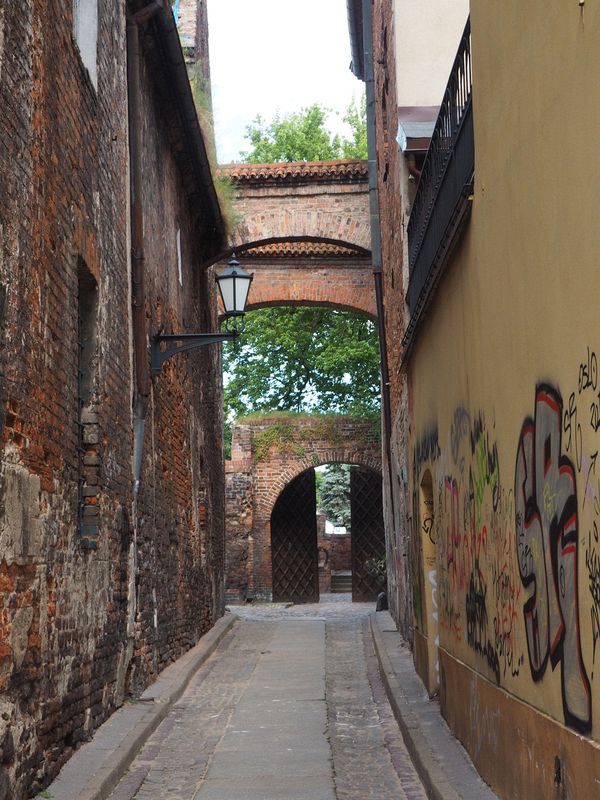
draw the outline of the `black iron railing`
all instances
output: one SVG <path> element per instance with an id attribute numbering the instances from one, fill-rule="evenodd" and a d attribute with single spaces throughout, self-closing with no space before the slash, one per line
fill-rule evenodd
<path id="1" fill-rule="evenodd" d="M 435 282 L 444 256 L 460 227 L 460 223 L 470 207 L 469 199 L 472 195 L 474 166 L 474 144 L 471 93 L 472 89 L 470 20 L 468 21 L 454 62 L 421 174 L 408 226 L 408 236 L 410 281 L 407 296 L 407 301 L 412 313 L 419 312 L 424 304 L 424 295 Z"/>

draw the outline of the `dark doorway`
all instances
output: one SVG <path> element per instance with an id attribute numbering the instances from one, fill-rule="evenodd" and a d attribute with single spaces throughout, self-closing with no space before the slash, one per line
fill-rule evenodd
<path id="1" fill-rule="evenodd" d="M 319 601 L 315 474 L 311 468 L 296 478 L 283 490 L 274 507 L 271 517 L 271 537 L 273 592 L 273 602 L 313 603 Z"/>
<path id="2" fill-rule="evenodd" d="M 378 593 L 385 588 L 385 557 L 386 553 L 382 503 L 382 479 L 380 475 L 369 470 L 353 467 L 351 471 L 350 489 L 351 503 L 352 590 L 352 601 L 357 602 L 368 602 L 376 599 Z"/>

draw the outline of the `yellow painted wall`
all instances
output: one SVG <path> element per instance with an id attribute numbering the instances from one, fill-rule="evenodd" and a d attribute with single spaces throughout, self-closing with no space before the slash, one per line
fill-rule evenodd
<path id="1" fill-rule="evenodd" d="M 575 0 L 504 0 L 474 0 L 471 10 L 474 82 L 475 188 L 472 215 L 465 234 L 445 273 L 410 360 L 412 531 L 411 564 L 417 629 L 426 632 L 419 495 L 421 477 L 429 468 L 433 481 L 440 647 L 452 658 L 563 726 L 600 742 L 600 297 L 600 4 Z"/>

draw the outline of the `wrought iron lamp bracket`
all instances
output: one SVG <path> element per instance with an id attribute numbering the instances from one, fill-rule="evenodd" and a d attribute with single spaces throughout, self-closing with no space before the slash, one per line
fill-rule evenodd
<path id="1" fill-rule="evenodd" d="M 238 329 L 227 332 L 219 333 L 179 334 L 167 334 L 157 333 L 152 337 L 150 349 L 151 361 L 151 373 L 153 377 L 159 374 L 165 361 L 174 355 L 212 344 L 234 339 L 239 335 Z M 163 350 L 160 346 L 162 342 L 169 343 L 181 342 Z"/>

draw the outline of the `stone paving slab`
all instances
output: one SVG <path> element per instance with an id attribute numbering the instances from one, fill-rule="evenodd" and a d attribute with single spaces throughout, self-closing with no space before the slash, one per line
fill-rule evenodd
<path id="1" fill-rule="evenodd" d="M 425 793 L 411 763 L 381 683 L 367 620 L 371 606 L 338 606 L 334 615 L 328 603 L 313 610 L 305 608 L 281 619 L 270 615 L 293 610 L 265 609 L 267 616 L 260 620 L 260 609 L 252 609 L 250 618 L 242 619 L 232 636 L 228 637 L 191 683 L 185 695 L 147 743 L 109 800 L 320 800 L 425 800 Z"/>
<path id="2" fill-rule="evenodd" d="M 383 681 L 389 699 L 412 759 L 430 798 L 434 800 L 499 800 L 488 785 L 480 777 L 466 752 L 447 725 L 440 712 L 438 703 L 431 700 L 415 671 L 412 654 L 407 644 L 400 635 L 389 612 L 379 612 L 370 616 L 371 629 Z"/>
<path id="3" fill-rule="evenodd" d="M 180 697 L 199 668 L 213 652 L 238 618 L 232 614 L 226 614 L 183 656 L 160 673 L 158 680 L 142 694 L 139 701 L 132 704 L 127 703 L 117 711 L 96 731 L 92 740 L 81 747 L 65 765 L 53 783 L 48 787 L 47 792 L 54 800 L 105 800 L 125 773 L 140 749 Z"/>
<path id="4" fill-rule="evenodd" d="M 272 635 L 258 662 L 242 696 L 235 706 L 229 722 L 211 760 L 210 766 L 195 798 L 202 800 L 259 800 L 290 798 L 336 800 L 331 771 L 330 751 L 326 735 L 324 625 L 321 621 L 291 620 L 284 625 L 270 626 Z M 235 733 L 240 730 L 252 730 L 254 743 L 248 751 Z M 254 744 L 260 745 L 261 753 L 257 754 Z"/>
<path id="5" fill-rule="evenodd" d="M 330 777 L 304 777 L 297 778 L 276 779 L 268 782 L 262 777 L 255 782 L 247 781 L 243 787 L 237 780 L 214 780 L 208 779 L 203 785 L 197 796 L 198 800 L 336 800 Z"/>

